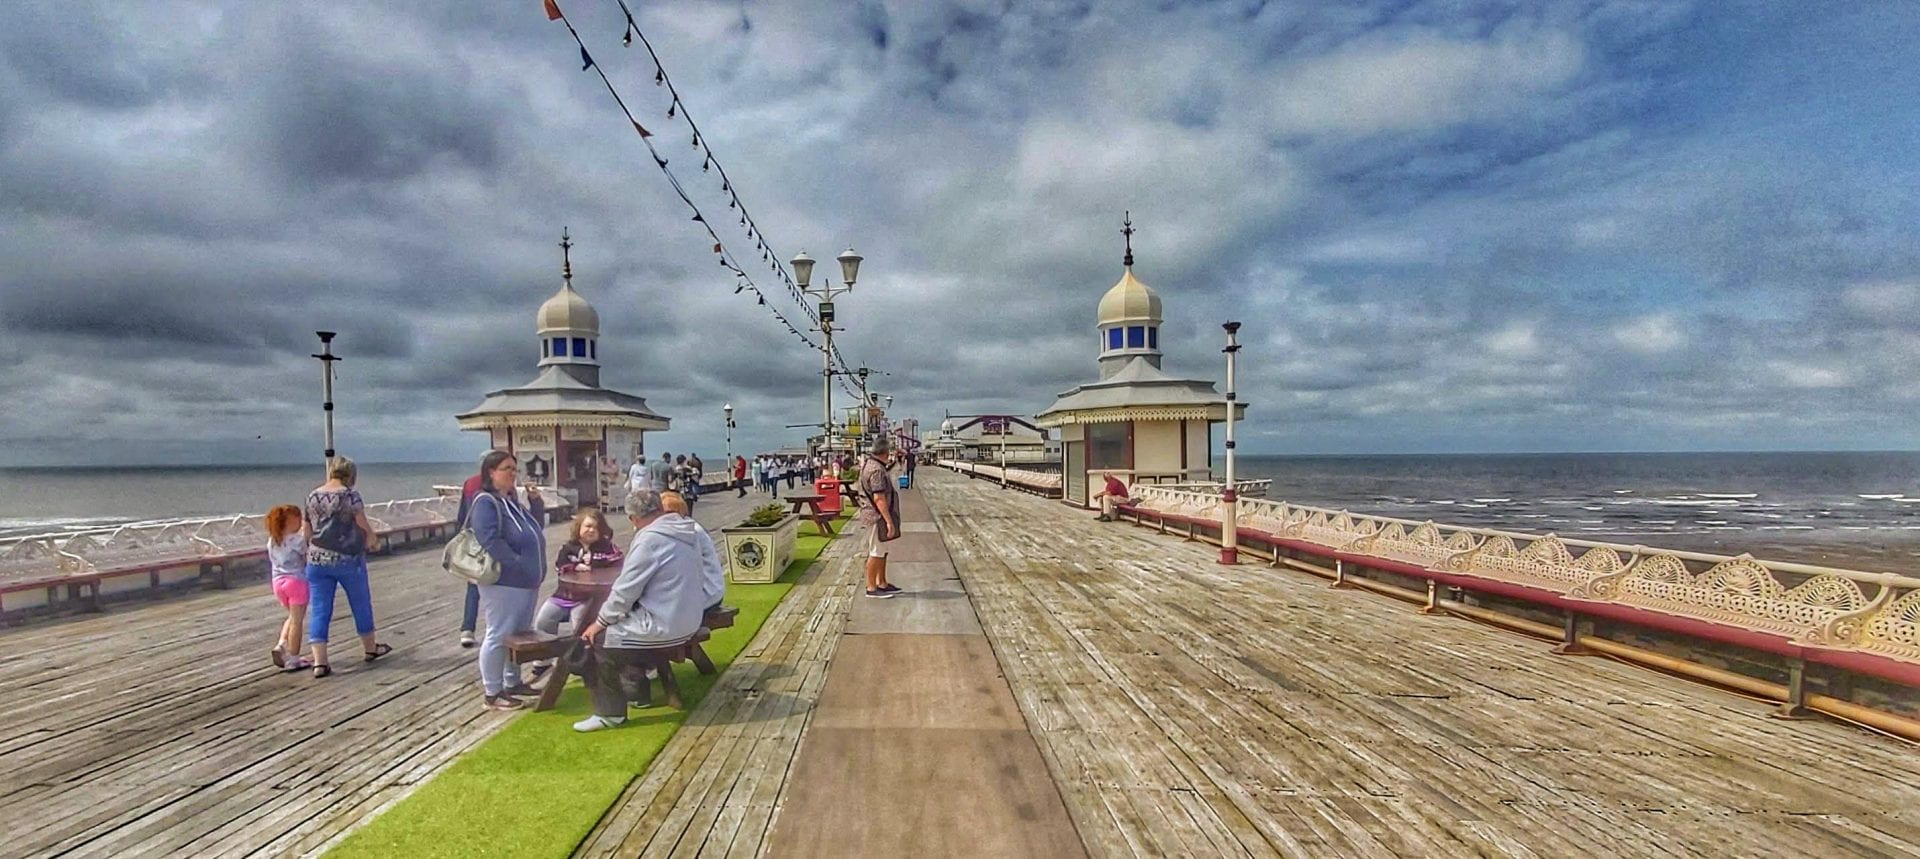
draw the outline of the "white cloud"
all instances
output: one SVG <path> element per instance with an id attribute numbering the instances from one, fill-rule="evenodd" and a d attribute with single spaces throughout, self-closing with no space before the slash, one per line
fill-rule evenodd
<path id="1" fill-rule="evenodd" d="M 1342 46 L 1325 55 L 1304 60 L 1274 76 L 1269 87 L 1271 116 L 1279 128 L 1297 133 L 1326 131 L 1359 134 L 1429 130 L 1467 121 L 1495 119 L 1526 108 L 1532 101 L 1567 84 L 1583 67 L 1586 55 L 1578 38 L 1559 32 L 1522 33 L 1481 41 L 1461 40 L 1430 32 L 1392 34 Z"/>
<path id="2" fill-rule="evenodd" d="M 1630 352 L 1647 356 L 1656 356 L 1671 353 L 1683 346 L 1686 338 L 1676 318 L 1670 313 L 1657 313 L 1638 317 L 1616 326 L 1611 331 L 1612 338 L 1618 346 Z"/>

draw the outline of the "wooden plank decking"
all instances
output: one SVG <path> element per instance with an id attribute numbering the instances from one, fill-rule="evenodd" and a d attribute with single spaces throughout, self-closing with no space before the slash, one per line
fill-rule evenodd
<path id="1" fill-rule="evenodd" d="M 1920 855 L 1920 752 L 1908 744 L 1836 723 L 1769 719 L 1770 706 L 1674 678 L 1595 658 L 1554 656 L 1539 642 L 1453 618 L 1420 615 L 1401 603 L 1263 566 L 1218 567 L 1216 548 L 1126 526 L 1096 523 L 1090 513 L 927 469 L 922 478 L 958 569 L 1088 850 L 1092 855 L 1491 856 Z"/>
<path id="2" fill-rule="evenodd" d="M 439 568 L 437 550 L 374 559 L 370 566 L 377 623 L 396 652 L 375 665 L 362 665 L 344 598 L 336 600 L 334 678 L 274 672 L 266 657 L 284 614 L 263 582 L 148 604 L 120 605 L 103 613 L 0 632 L 0 700 L 7 702 L 0 732 L 0 855 L 224 856 L 308 854 L 387 806 L 511 718 L 480 707 L 474 651 L 460 649 L 455 638 L 465 588 Z M 761 498 L 714 494 L 697 506 L 697 517 L 710 527 L 733 520 Z M 549 541 L 565 540 L 565 526 L 554 526 Z"/>

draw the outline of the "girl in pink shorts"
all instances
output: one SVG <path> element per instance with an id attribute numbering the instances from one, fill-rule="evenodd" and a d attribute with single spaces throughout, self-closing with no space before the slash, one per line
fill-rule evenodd
<path id="1" fill-rule="evenodd" d="M 271 655 L 274 666 L 291 671 L 303 670 L 310 667 L 312 663 L 300 656 L 303 628 L 309 600 L 308 584 L 305 577 L 306 545 L 302 534 L 303 516 L 299 508 L 292 505 L 279 505 L 266 514 L 265 525 L 269 538 L 267 553 L 272 573 L 272 590 L 288 614 Z"/>

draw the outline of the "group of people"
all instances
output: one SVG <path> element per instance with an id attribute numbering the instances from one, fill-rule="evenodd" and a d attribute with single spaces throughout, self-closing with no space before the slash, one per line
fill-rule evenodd
<path id="1" fill-rule="evenodd" d="M 755 458 L 751 466 L 753 481 L 757 491 L 771 494 L 777 499 L 779 495 L 780 485 L 783 481 L 790 492 L 794 488 L 796 481 L 811 483 L 823 472 L 825 463 L 824 458 L 812 456 L 786 456 L 762 455 Z"/>
<path id="2" fill-rule="evenodd" d="M 672 489 L 656 489 L 653 479 L 681 489 L 697 485 L 696 478 L 673 473 L 682 466 L 664 455 L 643 484 L 628 489 L 625 511 L 636 532 L 624 552 L 615 541 L 612 526 L 599 510 L 583 510 L 575 516 L 570 538 L 553 556 L 556 575 L 618 566 L 620 572 L 598 613 L 589 619 L 587 603 L 556 593 L 539 602 L 547 571 L 543 501 L 532 485 L 516 492 L 517 463 L 511 453 L 495 450 L 483 456 L 480 472 L 463 495 L 460 521 L 501 568 L 498 582 L 469 586 L 468 604 L 481 610 L 463 617 L 462 646 L 473 646 L 476 623 L 483 616 L 487 626 L 478 646 L 484 706 L 497 710 L 519 709 L 550 665 L 534 666 L 531 679 L 510 659 L 506 638 L 532 629 L 555 635 L 564 621 L 585 641 L 601 637 L 601 673 L 587 678 L 594 691 L 595 715 L 573 726 L 583 732 L 621 725 L 627 712 L 622 669 L 635 663 L 623 650 L 662 647 L 687 642 L 696 633 L 706 612 L 721 605 L 726 578 L 713 537 L 691 517 L 692 498 Z"/>
<path id="3" fill-rule="evenodd" d="M 659 460 L 649 463 L 642 457 L 636 459 L 629 468 L 626 486 L 629 493 L 642 489 L 651 489 L 657 492 L 671 492 L 680 495 L 690 505 L 697 504 L 705 477 L 705 464 L 697 454 L 678 455 L 663 453 Z M 727 463 L 726 472 L 737 472 L 739 463 Z"/>
<path id="4" fill-rule="evenodd" d="M 481 458 L 478 472 L 464 483 L 458 521 L 499 566 L 497 581 L 468 585 L 460 637 L 461 647 L 477 647 L 484 707 L 496 710 L 519 710 L 549 666 L 534 666 L 531 679 L 511 659 L 505 639 L 532 629 L 554 635 L 567 622 L 584 643 L 596 643 L 597 671 L 588 677 L 595 713 L 573 726 L 580 731 L 596 731 L 624 723 L 629 699 L 625 686 L 639 664 L 638 650 L 668 647 L 692 640 L 707 612 L 721 606 L 726 576 L 713 537 L 690 516 L 698 485 L 697 458 L 663 456 L 630 478 L 624 509 L 635 534 L 624 551 L 615 540 L 612 525 L 598 509 L 576 514 L 569 538 L 551 558 L 556 575 L 618 567 L 619 573 L 598 612 L 589 618 L 589 604 L 557 593 L 540 600 L 549 569 L 544 500 L 536 486 L 519 480 L 519 463 L 512 453 L 493 449 Z M 379 544 L 355 485 L 358 470 L 351 460 L 338 456 L 328 463 L 328 481 L 310 493 L 304 507 L 278 505 L 265 516 L 273 592 L 287 612 L 270 658 L 283 670 L 311 670 L 315 678 L 330 677 L 329 633 L 336 595 L 344 591 L 368 663 L 392 653 L 376 632 L 366 556 Z M 887 580 L 889 544 L 900 536 L 900 514 L 889 440 L 881 438 L 860 464 L 854 486 L 861 499 L 860 521 L 867 527 L 866 595 L 889 599 L 902 591 Z M 765 483 L 824 472 L 825 459 L 760 457 L 752 468 L 764 491 L 778 491 Z M 730 470 L 737 480 L 747 474 L 748 461 L 736 457 Z M 482 617 L 487 622 L 483 636 L 474 637 Z"/>

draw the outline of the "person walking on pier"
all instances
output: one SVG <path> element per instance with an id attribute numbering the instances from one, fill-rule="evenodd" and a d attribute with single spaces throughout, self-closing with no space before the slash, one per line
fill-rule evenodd
<path id="1" fill-rule="evenodd" d="M 523 704 L 520 698 L 536 692 L 521 678 L 519 666 L 509 660 L 505 639 L 511 634 L 532 630 L 541 582 L 545 576 L 547 555 L 543 527 L 545 504 L 536 487 L 527 485 L 527 506 L 523 506 L 514 493 L 519 465 L 511 453 L 495 450 L 481 460 L 483 491 L 476 497 L 471 513 L 473 533 L 486 552 L 501 566 L 497 582 L 478 586 L 487 626 L 478 656 L 486 707 L 497 710 L 519 709 Z"/>
<path id="2" fill-rule="evenodd" d="M 747 491 L 747 477 L 748 465 L 746 459 L 742 456 L 736 456 L 732 466 L 733 481 L 738 489 L 737 497 L 746 497 Z"/>
<path id="3" fill-rule="evenodd" d="M 311 662 L 299 656 L 303 643 L 304 622 L 309 602 L 309 587 L 305 577 L 307 546 L 302 533 L 303 515 L 298 507 L 291 505 L 280 505 L 269 510 L 263 520 L 269 539 L 267 550 L 271 571 L 273 592 L 287 614 L 279 638 L 271 654 L 272 664 L 281 669 L 296 671 L 311 667 Z"/>
<path id="4" fill-rule="evenodd" d="M 859 519 L 868 530 L 868 558 L 866 562 L 866 595 L 871 598 L 892 598 L 902 591 L 887 581 L 887 567 L 888 543 L 899 536 L 897 491 L 889 474 L 890 441 L 883 437 L 875 441 L 860 471 L 858 489 L 865 502 L 859 512 Z"/>
<path id="5" fill-rule="evenodd" d="M 648 481 L 647 488 L 655 492 L 665 492 L 670 490 L 674 469 L 673 457 L 670 453 L 663 453 L 660 459 L 647 467 Z"/>
<path id="6" fill-rule="evenodd" d="M 704 462 L 695 454 L 689 454 L 688 464 L 688 479 L 683 491 L 690 508 L 698 503 L 704 479 Z"/>
<path id="7" fill-rule="evenodd" d="M 621 675 L 638 664 L 632 648 L 658 648 L 688 641 L 698 630 L 704 613 L 700 538 L 692 519 L 665 509 L 663 495 L 650 489 L 631 494 L 625 503 L 628 516 L 636 530 L 620 574 L 595 620 L 581 634 L 582 640 L 601 642 L 598 670 L 589 680 L 594 714 L 573 725 L 575 731 L 590 732 L 618 726 L 626 721 L 628 698 Z"/>
<path id="8" fill-rule="evenodd" d="M 308 495 L 302 535 L 308 545 L 305 573 L 309 589 L 308 629 L 314 678 L 331 676 L 328 647 L 336 590 L 345 591 L 366 661 L 370 663 L 390 653 L 390 646 L 377 641 L 366 559 L 366 555 L 379 541 L 367 518 L 361 497 L 354 489 L 358 471 L 354 461 L 340 455 L 329 462 L 327 482 Z"/>

